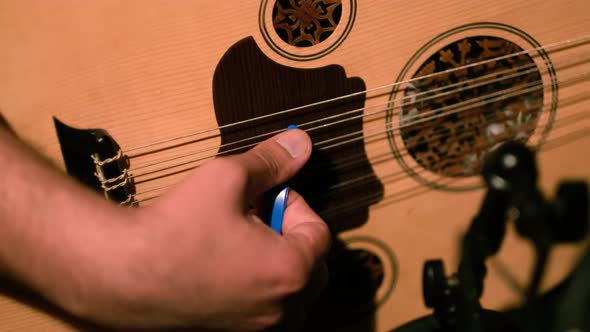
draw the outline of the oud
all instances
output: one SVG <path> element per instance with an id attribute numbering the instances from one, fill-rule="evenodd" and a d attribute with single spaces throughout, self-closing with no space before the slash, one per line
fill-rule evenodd
<path id="1" fill-rule="evenodd" d="M 423 260 L 443 256 L 449 265 L 456 264 L 457 242 L 483 197 L 478 172 L 485 153 L 506 140 L 520 140 L 539 152 L 542 187 L 552 189 L 563 176 L 588 179 L 590 36 L 590 3 L 584 0 L 556 1 L 446 1 L 324 0 L 172 1 L 151 0 L 75 2 L 63 0 L 0 1 L 0 110 L 17 134 L 59 167 L 110 200 L 135 209 L 148 204 L 208 159 L 243 151 L 292 124 L 308 132 L 314 141 L 314 157 L 293 183 L 348 248 L 358 253 L 372 275 L 370 305 L 347 299 L 346 294 L 361 286 L 354 283 L 340 290 L 344 305 L 333 307 L 351 317 L 368 315 L 374 331 L 386 331 L 426 313 L 421 294 L 421 272 Z M 519 302 L 533 262 L 529 246 L 512 233 L 490 269 L 482 304 L 497 309 Z M 68 320 L 7 295 L 0 297 L 0 329 L 39 328 L 52 331 L 71 330 Z M 549 275 L 542 288 L 548 289 L 563 279 L 577 259 L 579 247 L 563 247 L 552 255 Z"/>

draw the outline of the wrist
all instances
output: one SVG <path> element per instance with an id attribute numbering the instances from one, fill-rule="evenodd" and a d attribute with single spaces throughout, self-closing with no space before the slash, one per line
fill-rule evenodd
<path id="1" fill-rule="evenodd" d="M 97 224 L 80 231 L 81 235 L 64 249 L 73 253 L 64 260 L 70 263 L 63 269 L 62 277 L 69 282 L 56 287 L 52 290 L 58 303 L 76 316 L 110 326 L 121 327 L 142 327 L 145 319 L 150 316 L 150 312 L 141 307 L 148 303 L 148 285 L 151 279 L 145 270 L 148 248 L 149 244 L 143 235 L 142 221 L 138 216 L 138 211 L 122 209 L 117 207 L 108 220 L 98 220 Z"/>

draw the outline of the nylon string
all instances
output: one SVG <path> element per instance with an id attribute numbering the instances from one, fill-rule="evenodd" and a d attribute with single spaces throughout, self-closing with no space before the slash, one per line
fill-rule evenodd
<path id="1" fill-rule="evenodd" d="M 590 126 L 589 126 L 548 140 L 538 152 L 547 152 L 586 137 L 590 135 Z M 428 192 L 431 188 L 426 187 L 421 184 L 415 186 L 385 197 L 378 203 L 374 206 L 378 207 L 390 204 L 399 201 L 401 196 L 405 193 L 420 191 L 422 193 Z M 590 118 L 590 112 L 578 114 L 572 114 L 555 122 L 553 128 L 555 130 L 567 127 L 573 125 L 582 120 Z M 403 169 L 380 177 L 380 179 L 384 186 L 393 184 L 407 178 L 407 174 Z M 348 210 L 353 210 L 370 202 L 374 199 L 378 198 L 378 194 L 363 197 L 365 200 L 358 200 L 353 204 L 348 203 L 345 205 L 332 207 L 336 210 L 340 212 Z M 396 161 L 391 157 L 391 153 L 388 148 L 384 152 L 374 156 L 367 156 L 367 159 L 374 160 L 373 165 L 377 165 L 381 163 Z M 457 182 L 458 180 L 442 175 L 438 177 L 440 185 L 447 185 Z M 166 189 L 174 185 L 167 185 L 133 195 L 138 196 Z M 370 177 L 365 175 L 355 179 L 347 180 L 349 185 L 356 183 L 369 178 Z M 419 166 L 410 169 L 417 174 L 420 174 L 429 171 Z M 157 198 L 158 194 L 135 201 L 140 203 Z M 564 107 L 578 102 L 587 100 L 587 98 L 577 98 L 568 103 Z M 347 189 L 342 185 L 338 184 L 330 188 L 334 190 L 340 190 Z M 404 149 L 400 156 L 409 156 L 411 153 Z M 365 153 L 359 153 L 359 155 L 347 157 L 347 159 L 354 159 L 355 157 L 362 157 Z M 323 215 L 329 216 L 328 211 L 322 211 Z M 359 162 L 357 158 L 355 162 Z"/>
<path id="2" fill-rule="evenodd" d="M 354 93 L 333 98 L 273 113 L 212 128 L 205 129 L 184 135 L 130 148 L 123 151 L 126 155 L 130 152 L 158 145 L 210 132 L 233 127 L 273 117 L 327 104 L 337 101 L 362 95 L 381 90 L 399 86 L 438 76 L 447 75 L 457 71 L 460 71 L 494 62 L 508 59 L 524 55 L 528 55 L 534 58 L 538 56 L 537 52 L 544 51 L 558 51 L 569 48 L 573 46 L 579 46 L 590 42 L 590 34 L 587 35 L 558 42 L 547 44 L 546 45 L 525 50 L 494 58 L 489 59 L 450 69 L 402 81 L 392 83 Z"/>
<path id="3" fill-rule="evenodd" d="M 525 65 L 432 89 L 423 91 L 395 100 L 349 111 L 300 124 L 297 126 L 308 132 L 364 118 L 376 116 L 395 109 L 401 109 L 405 106 L 460 92 L 480 86 L 502 81 L 536 72 L 545 73 L 547 69 L 537 70 L 534 62 Z M 544 86 L 542 80 L 529 83 L 523 87 L 505 89 L 441 108 L 406 117 L 408 121 L 398 126 L 382 130 L 383 126 L 369 128 L 337 137 L 314 143 L 314 148 L 326 150 L 363 140 L 370 144 L 372 138 L 380 136 L 418 124 L 461 112 L 477 111 L 481 106 L 513 96 L 551 88 L 551 84 Z M 135 151 L 239 125 L 293 112 L 376 91 L 406 84 L 440 75 L 446 75 L 452 72 L 487 63 L 531 53 L 536 51 L 552 49 L 558 51 L 590 42 L 590 35 L 582 37 L 573 39 L 474 63 L 464 66 L 370 89 L 360 92 L 289 109 L 283 111 L 196 132 L 128 149 L 124 153 Z M 143 169 L 229 146 L 255 141 L 252 143 L 162 168 L 141 173 L 130 174 L 130 178 L 137 178 L 188 165 L 214 157 L 242 150 L 253 146 L 265 138 L 284 131 L 281 129 L 232 142 L 221 146 L 216 146 L 154 162 L 144 164 L 133 168 L 134 172 Z M 547 141 L 541 151 L 550 150 L 586 136 L 590 128 L 584 128 Z M 355 179 L 350 179 L 329 188 L 332 192 L 354 185 L 368 178 L 366 175 Z M 566 120 L 574 123 L 587 116 L 578 114 L 558 120 L 554 124 L 554 128 L 564 127 Z M 583 73 L 571 79 L 559 82 L 560 87 L 586 80 L 590 73 Z M 376 158 L 367 156 L 374 164 L 394 160 L 391 155 L 391 151 L 387 151 Z M 407 174 L 402 171 L 380 177 L 384 181 L 397 181 L 401 178 L 407 178 Z M 563 67 L 570 67 L 590 62 L 590 58 L 577 59 L 559 64 Z M 134 194 L 133 197 L 157 192 L 172 186 L 167 185 Z M 384 198 L 377 206 L 381 205 L 402 194 L 398 193 Z M 159 194 L 149 197 L 136 200 L 136 204 L 156 198 Z M 446 175 L 440 177 L 443 183 L 456 181 Z M 372 109 L 390 106 L 396 104 L 395 108 L 366 112 Z M 418 165 L 414 171 L 418 173 L 426 170 Z M 420 184 L 410 192 L 420 188 L 429 191 Z M 217 135 L 197 140 L 202 141 L 219 136 Z M 349 156 L 349 164 L 355 162 L 354 158 Z M 186 172 L 196 167 L 190 167 L 179 172 Z M 430 139 L 445 137 L 439 134 Z M 424 95 L 428 96 L 418 100 L 416 98 Z M 347 164 L 339 164 L 334 167 L 342 167 Z M 352 208 L 349 204 L 344 208 Z M 393 114 L 398 116 L 401 111 Z M 376 121 L 383 117 L 370 120 Z M 456 135 L 466 134 L 455 132 Z M 587 99 L 582 95 L 581 100 Z M 355 116 L 340 119 L 351 115 Z M 534 53 L 532 57 L 539 56 Z M 409 155 L 408 151 L 402 152 Z M 432 93 L 441 91 L 437 94 Z"/>
<path id="4" fill-rule="evenodd" d="M 328 150 L 336 147 L 355 142 L 359 140 L 393 132 L 450 115 L 476 109 L 487 104 L 523 94 L 551 88 L 551 84 L 543 85 L 541 81 L 527 83 L 524 87 L 510 88 L 498 91 L 466 101 L 436 109 L 411 116 L 406 117 L 409 121 L 401 125 L 384 130 L 378 131 L 383 127 L 379 126 L 373 127 L 327 139 L 319 142 L 315 142 L 313 145 L 321 150 Z M 254 146 L 260 142 L 254 142 L 247 145 L 229 149 L 225 151 L 204 156 L 187 161 L 138 174 L 131 174 L 128 178 L 137 178 L 184 166 L 216 157 L 225 155 L 240 151 Z M 383 110 L 378 112 L 359 115 L 321 126 L 315 127 L 308 129 L 304 129 L 304 124 L 299 127 L 307 132 L 310 132 L 319 128 L 324 128 L 349 121 L 353 121 L 364 117 L 386 112 L 388 110 Z M 132 169 L 136 170 L 176 160 L 211 150 L 217 150 L 218 148 L 211 147 L 192 153 L 140 166 Z M 580 81 L 590 77 L 590 72 L 577 75 L 574 79 L 559 82 L 562 86 Z M 391 102 L 373 106 L 377 107 L 382 107 L 390 104 Z M 400 108 L 406 105 L 399 105 L 395 108 Z M 223 146 L 235 145 L 235 142 Z M 395 113 L 392 115 L 399 115 L 399 113 Z M 280 130 L 276 133 L 284 131 Z"/>

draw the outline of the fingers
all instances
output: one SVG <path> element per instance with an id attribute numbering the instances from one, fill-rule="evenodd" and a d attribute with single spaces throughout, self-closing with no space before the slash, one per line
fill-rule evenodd
<path id="1" fill-rule="evenodd" d="M 289 194 L 289 199 L 284 219 L 283 230 L 283 236 L 298 253 L 303 261 L 308 274 L 320 267 L 330 247 L 331 238 L 329 230 L 324 221 L 313 211 L 299 194 L 292 189 Z"/>
<path id="2" fill-rule="evenodd" d="M 300 282 L 296 284 L 302 287 L 297 289 L 297 293 L 293 294 L 288 303 L 286 316 L 280 331 L 284 330 L 285 326 L 300 327 L 305 317 L 304 305 L 313 301 L 325 286 L 327 282 L 328 275 L 324 260 L 329 250 L 331 238 L 329 230 L 324 221 L 315 213 L 298 193 L 291 188 L 284 217 L 282 240 L 286 241 L 291 253 L 296 255 L 291 257 L 288 264 L 291 268 L 289 274 L 290 278 L 295 275 Z"/>
<path id="3" fill-rule="evenodd" d="M 257 195 L 285 182 L 296 174 L 300 170 L 310 157 L 312 148 L 312 144 L 308 135 L 303 131 L 294 129 L 287 131 L 263 142 L 251 150 L 243 154 L 230 157 L 244 168 L 248 179 L 246 193 L 250 197 Z"/>

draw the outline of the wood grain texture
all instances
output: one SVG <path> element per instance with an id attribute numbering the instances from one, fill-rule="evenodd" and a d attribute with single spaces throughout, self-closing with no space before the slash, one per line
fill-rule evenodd
<path id="1" fill-rule="evenodd" d="M 231 47 L 218 64 L 213 81 L 213 90 L 216 118 L 221 130 L 221 153 L 237 153 L 256 142 L 247 139 L 283 130 L 291 124 L 313 124 L 300 126 L 304 130 L 314 128 L 308 132 L 312 140 L 317 143 L 310 159 L 302 170 L 290 182 L 290 186 L 306 198 L 307 203 L 327 222 L 333 232 L 337 233 L 358 227 L 367 222 L 369 206 L 381 201 L 383 194 L 383 186 L 376 177 L 367 158 L 362 139 L 358 139 L 345 145 L 328 149 L 319 142 L 335 142 L 335 138 L 360 136 L 363 126 L 363 120 L 359 115 L 364 105 L 366 87 L 360 77 L 347 78 L 342 67 L 330 66 L 312 69 L 297 69 L 279 65 L 262 54 L 252 38 L 245 38 Z M 277 113 L 304 105 L 308 105 L 354 93 L 355 97 L 307 108 L 298 112 Z M 350 198 L 355 196 L 365 201 L 353 207 Z M 341 122 L 337 127 L 330 124 L 337 121 Z M 246 121 L 261 117 L 265 117 L 257 121 Z M 245 123 L 236 127 L 235 123 Z"/>
<path id="2" fill-rule="evenodd" d="M 251 36 L 265 55 L 280 65 L 301 69 L 339 65 L 348 77 L 360 77 L 369 89 L 393 83 L 411 58 L 430 41 L 441 34 L 463 25 L 481 22 L 495 22 L 524 31 L 542 46 L 584 36 L 590 31 L 590 3 L 586 0 L 469 1 L 459 0 L 413 1 L 357 0 L 353 27 L 347 32 L 344 21 L 324 43 L 302 49 L 282 43 L 278 36 L 270 34 L 270 38 L 288 52 L 303 56 L 317 52 L 346 33 L 346 38 L 333 50 L 318 58 L 304 61 L 284 57 L 273 49 L 262 34 L 259 24 L 260 5 L 266 3 L 270 9 L 274 1 L 222 1 L 110 0 L 83 2 L 72 0 L 0 0 L 0 110 L 17 134 L 63 168 L 52 115 L 70 126 L 107 129 L 125 151 L 142 145 L 217 127 L 213 98 L 213 76 L 218 63 L 230 47 L 243 38 Z M 456 264 L 457 240 L 478 208 L 483 191 L 451 192 L 426 188 L 408 176 L 391 183 L 390 176 L 404 170 L 393 156 L 381 162 L 381 154 L 392 154 L 385 135 L 370 136 L 388 129 L 383 114 L 371 114 L 363 119 L 365 151 L 377 178 L 385 184 L 384 200 L 370 208 L 368 223 L 340 235 L 344 240 L 362 237 L 374 238 L 386 244 L 395 254 L 399 269 L 393 291 L 378 308 L 374 316 L 374 331 L 387 331 L 427 312 L 421 301 L 421 272 L 424 259 L 442 257 L 450 268 Z M 587 130 L 590 122 L 584 114 L 590 107 L 588 82 L 582 82 L 559 88 L 555 125 L 547 140 L 552 149 L 540 155 L 541 185 L 550 193 L 562 177 L 590 179 Z M 144 199 L 165 192 L 164 188 L 181 180 L 187 172 L 157 171 L 163 167 L 207 156 L 210 152 L 193 154 L 197 151 L 217 151 L 221 142 L 218 130 L 179 140 L 153 148 L 129 151 L 138 193 L 146 192 Z M 520 298 L 501 275 L 500 264 L 512 272 L 521 286 L 525 284 L 532 265 L 531 248 L 511 231 L 501 252 L 492 264 L 484 296 L 484 306 L 498 308 L 517 302 Z M 62 331 L 73 328 L 68 324 L 5 295 L 0 300 L 0 329 Z M 580 74 L 590 72 L 590 44 L 549 53 L 559 81 L 575 80 Z M 579 246 L 560 247 L 552 257 L 550 273 L 544 285 L 545 290 L 566 275 L 578 255 Z M 531 47 L 521 38 L 506 30 L 483 28 L 459 32 L 450 39 L 489 34 L 510 40 L 524 48 Z M 381 111 L 391 92 L 391 88 L 366 93 L 365 107 Z M 425 52 L 423 60 L 445 45 L 446 39 Z M 349 2 L 343 1 L 342 18 L 350 17 Z M 581 64 L 569 67 L 563 64 L 578 58 Z M 269 15 L 260 19 L 270 27 L 273 18 Z M 188 170 L 198 165 L 200 161 L 180 168 Z M 185 153 L 191 156 L 164 163 Z M 550 104 L 550 94 L 546 93 L 544 103 Z"/>

